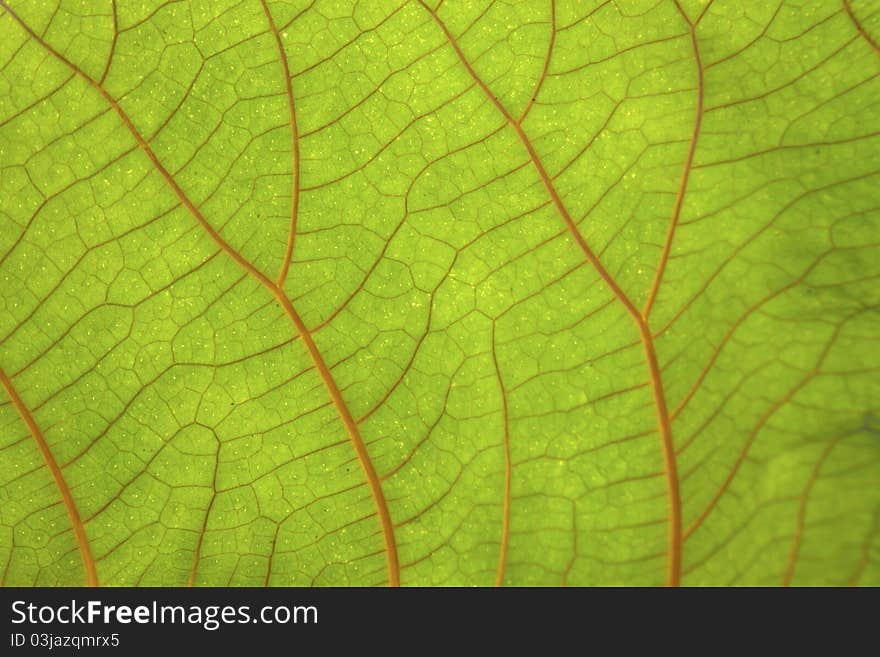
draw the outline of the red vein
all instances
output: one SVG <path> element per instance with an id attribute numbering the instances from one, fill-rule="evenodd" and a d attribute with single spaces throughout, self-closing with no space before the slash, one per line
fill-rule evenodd
<path id="1" fill-rule="evenodd" d="M 424 0 L 418 0 L 445 35 L 464 68 L 505 119 L 520 140 L 527 152 L 553 203 L 571 235 L 582 251 L 586 259 L 624 307 L 636 325 L 645 353 L 657 415 L 669 507 L 668 563 L 667 584 L 674 587 L 680 584 L 682 543 L 681 504 L 677 466 L 667 405 L 652 335 L 647 320 L 627 296 L 588 245 L 561 199 L 552 181 L 527 134 L 477 73 L 465 56 L 459 44 L 446 25 L 427 5 Z"/>
<path id="2" fill-rule="evenodd" d="M 799 503 L 796 526 L 789 558 L 783 578 L 782 586 L 790 586 L 799 555 L 806 523 L 806 515 L 809 496 L 820 475 L 821 469 L 831 453 L 843 437 L 841 436 L 831 441 L 824 449 L 810 474 Z"/>
<path id="3" fill-rule="evenodd" d="M 880 56 L 880 46 L 866 30 L 852 9 L 850 0 L 841 0 L 845 11 L 863 39 L 872 47 L 877 55 Z"/>
<path id="4" fill-rule="evenodd" d="M 685 541 L 691 537 L 702 525 L 710 514 L 714 511 L 723 495 L 728 491 L 734 479 L 745 461 L 749 451 L 760 433 L 777 412 L 794 399 L 797 394 L 808 385 L 820 371 L 827 357 L 841 332 L 843 325 L 839 325 L 835 330 L 831 338 L 821 352 L 814 367 L 801 378 L 782 398 L 771 405 L 757 420 L 740 451 L 733 466 L 725 479 L 718 488 L 711 499 L 696 518 L 688 527 L 684 534 Z"/>
<path id="5" fill-rule="evenodd" d="M 291 218 L 284 258 L 276 282 L 278 286 L 283 286 L 287 277 L 292 258 L 297 226 L 300 188 L 300 160 L 298 128 L 292 84 L 292 79 L 287 59 L 279 31 L 268 7 L 266 0 L 260 0 L 268 21 L 279 52 L 279 58 L 282 65 L 289 108 L 292 145 L 292 175 Z"/>
<path id="6" fill-rule="evenodd" d="M 550 0 L 550 34 L 546 56 L 545 56 L 543 68 L 537 83 L 525 108 L 518 120 L 518 123 L 523 123 L 533 107 L 539 93 L 543 85 L 546 80 L 555 44 L 556 34 L 556 4 L 555 0 Z"/>
<path id="7" fill-rule="evenodd" d="M 572 554 L 563 572 L 561 580 L 561 587 L 568 587 L 568 578 L 573 567 L 577 559 L 578 549 L 578 544 L 577 511 L 576 504 L 572 503 L 572 507 L 571 511 L 572 517 L 572 530 L 573 534 L 572 543 Z"/>
<path id="8" fill-rule="evenodd" d="M 395 536 L 388 506 L 381 485 L 379 477 L 371 460 L 357 425 L 332 375 L 316 345 L 311 334 L 289 300 L 280 288 L 274 287 L 276 296 L 295 325 L 315 364 L 345 425 L 363 469 L 376 504 L 385 539 L 390 586 L 400 586 L 399 573 L 400 569 Z"/>
<path id="9" fill-rule="evenodd" d="M 217 497 L 217 476 L 219 468 L 221 443 L 217 439 L 217 448 L 215 454 L 215 459 L 211 487 L 212 491 L 211 498 L 207 507 L 199 533 L 194 553 L 193 561 L 188 578 L 187 586 L 192 587 L 195 583 L 204 538 L 207 531 L 207 527 L 210 516 Z"/>
<path id="10" fill-rule="evenodd" d="M 872 524 L 869 528 L 866 538 L 862 545 L 862 553 L 860 561 L 856 568 L 848 583 L 849 586 L 858 586 L 860 580 L 871 561 L 871 547 L 875 536 L 880 528 L 880 509 L 874 513 Z"/>
<path id="11" fill-rule="evenodd" d="M 267 569 L 263 584 L 264 587 L 269 587 L 271 579 L 273 562 L 277 547 L 278 536 L 283 522 L 277 522 L 272 541 L 269 553 Z"/>
<path id="12" fill-rule="evenodd" d="M 503 442 L 505 466 L 502 529 L 499 556 L 496 577 L 496 586 L 503 586 L 509 542 L 510 522 L 511 488 L 511 464 L 508 405 L 507 395 L 497 356 L 495 345 L 495 325 L 493 321 L 491 337 L 493 361 L 501 393 L 503 418 Z"/>
<path id="13" fill-rule="evenodd" d="M 357 425 L 322 355 L 318 349 L 310 332 L 281 287 L 256 268 L 225 240 L 207 220 L 166 169 L 116 100 L 101 85 L 36 34 L 18 15 L 9 8 L 5 0 L 0 0 L 0 4 L 37 43 L 70 68 L 100 94 L 118 115 L 134 139 L 181 202 L 219 248 L 262 285 L 274 296 L 293 324 L 302 339 L 344 425 L 360 462 L 377 509 L 386 548 L 389 585 L 399 587 L 399 562 L 395 535 L 387 503 L 377 474 Z"/>
<path id="14" fill-rule="evenodd" d="M 676 230 L 681 213 L 692 169 L 701 129 L 704 105 L 704 71 L 696 31 L 696 24 L 690 20 L 677 0 L 676 5 L 679 11 L 689 26 L 690 35 L 698 76 L 696 115 L 691 140 L 673 210 L 672 216 L 658 266 L 642 313 L 646 319 L 649 316 L 657 296 L 669 258 Z"/>
<path id="15" fill-rule="evenodd" d="M 116 0 L 111 1 L 112 8 L 113 30 L 113 34 L 107 59 L 103 72 L 99 81 L 99 83 L 103 84 L 109 72 L 115 53 L 119 31 L 118 28 L 118 16 Z"/>
<path id="16" fill-rule="evenodd" d="M 14 406 L 27 426 L 40 451 L 44 461 L 50 472 L 58 489 L 71 524 L 78 546 L 88 586 L 94 587 L 99 585 L 96 568 L 87 535 L 77 507 L 65 478 L 47 443 L 43 434 L 27 407 L 24 403 L 4 370 L 0 367 L 0 380 Z"/>

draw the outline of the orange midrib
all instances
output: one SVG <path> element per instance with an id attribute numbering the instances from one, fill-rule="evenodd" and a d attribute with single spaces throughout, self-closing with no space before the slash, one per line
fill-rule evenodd
<path id="1" fill-rule="evenodd" d="M 18 394 L 12 382 L 1 367 L 0 370 L 0 380 L 13 404 L 32 435 L 59 491 L 77 542 L 86 577 L 87 586 L 94 587 L 99 585 L 96 568 L 87 535 L 77 507 L 63 473 L 55 459 L 47 443 L 43 434 L 27 407 Z"/>
<path id="2" fill-rule="evenodd" d="M 345 425 L 366 477 L 376 504 L 385 540 L 390 586 L 400 586 L 400 569 L 396 539 L 389 510 L 376 469 L 370 457 L 357 425 L 333 377 L 310 332 L 281 288 L 274 287 L 276 296 L 298 330 Z"/>
<path id="3" fill-rule="evenodd" d="M 674 587 L 680 585 L 682 538 L 681 503 L 676 459 L 665 395 L 651 332 L 646 319 L 627 296 L 588 245 L 568 212 L 532 143 L 520 124 L 507 110 L 473 68 L 446 25 L 422 0 L 418 0 L 443 32 L 468 73 L 502 115 L 517 135 L 527 152 L 558 212 L 572 236 L 586 258 L 626 310 L 636 325 L 645 351 L 656 410 L 666 479 L 669 508 L 668 561 L 667 584 Z"/>
<path id="4" fill-rule="evenodd" d="M 205 218 L 162 164 L 147 142 L 115 99 L 107 92 L 105 88 L 42 39 L 10 9 L 4 0 L 0 0 L 0 4 L 36 42 L 71 69 L 99 93 L 113 109 L 157 170 L 182 203 L 220 249 L 269 291 L 277 300 L 303 339 L 314 365 L 319 373 L 342 420 L 360 462 L 377 509 L 384 537 L 388 566 L 389 586 L 400 586 L 400 569 L 393 524 L 381 484 L 360 432 L 342 395 L 311 334 L 282 288 L 257 269 L 240 253 L 233 248 Z"/>

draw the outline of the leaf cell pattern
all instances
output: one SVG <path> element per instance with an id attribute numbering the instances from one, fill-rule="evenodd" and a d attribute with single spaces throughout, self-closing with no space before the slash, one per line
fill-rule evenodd
<path id="1" fill-rule="evenodd" d="M 877 345 L 880 262 L 880 0 L 440 0 L 18 1 L 0 1 L 0 508 L 0 565 L 3 585 L 592 585 L 879 584 L 880 580 L 880 350 Z"/>

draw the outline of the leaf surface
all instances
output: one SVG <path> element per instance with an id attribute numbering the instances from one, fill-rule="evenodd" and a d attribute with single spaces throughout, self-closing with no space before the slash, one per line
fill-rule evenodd
<path id="1" fill-rule="evenodd" d="M 880 0 L 718 0 L 309 2 L 265 0 L 218 2 L 0 2 L 0 471 L 0 558 L 3 585 L 437 585 L 880 584 L 880 352 L 877 348 L 880 202 Z"/>

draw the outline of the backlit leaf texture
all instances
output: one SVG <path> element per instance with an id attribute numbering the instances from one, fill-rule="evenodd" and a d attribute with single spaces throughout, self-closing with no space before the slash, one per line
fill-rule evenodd
<path id="1" fill-rule="evenodd" d="M 880 0 L 232 0 L 6 0 L 0 4 L 0 563 L 3 585 L 836 585 L 880 583 L 880 257 Z"/>

